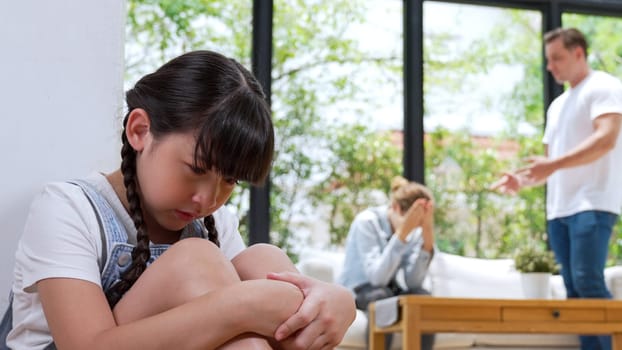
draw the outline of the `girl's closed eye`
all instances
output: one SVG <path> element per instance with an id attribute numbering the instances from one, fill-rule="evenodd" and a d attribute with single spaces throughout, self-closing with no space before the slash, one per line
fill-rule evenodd
<path id="1" fill-rule="evenodd" d="M 238 185 L 240 182 L 239 180 L 233 177 L 225 177 L 223 178 L 227 184 L 234 186 L 234 185 Z"/>
<path id="2" fill-rule="evenodd" d="M 199 175 L 204 175 L 207 173 L 207 169 L 199 167 L 193 164 L 187 164 L 189 168 L 194 174 Z"/>
<path id="3" fill-rule="evenodd" d="M 191 170 L 193 174 L 201 176 L 207 174 L 208 170 L 204 168 L 188 163 L 187 165 L 190 170 Z M 229 185 L 233 186 L 238 185 L 240 181 L 237 178 L 233 177 L 223 177 L 223 180 Z"/>

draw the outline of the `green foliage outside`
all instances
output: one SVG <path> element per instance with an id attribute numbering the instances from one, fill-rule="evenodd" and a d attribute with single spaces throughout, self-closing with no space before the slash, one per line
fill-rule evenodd
<path id="1" fill-rule="evenodd" d="M 272 241 L 294 255 L 307 241 L 299 233 L 313 230 L 313 222 L 323 223 L 331 245 L 342 245 L 354 215 L 367 206 L 384 203 L 391 179 L 402 172 L 402 148 L 392 141 L 392 131 L 376 131 L 370 127 L 378 101 L 363 87 L 391 88 L 401 93 L 402 60 L 401 41 L 392 52 L 371 53 L 362 49 L 357 41 L 345 35 L 353 25 L 364 22 L 369 0 L 274 1 L 272 109 L 277 139 L 277 153 L 271 176 L 271 215 Z M 511 65 L 522 70 L 523 79 L 513 87 L 509 96 L 495 96 L 501 104 L 489 103 L 503 112 L 506 128 L 483 144 L 466 130 L 430 129 L 425 140 L 426 184 L 435 194 L 437 243 L 442 251 L 481 257 L 508 257 L 528 241 L 545 242 L 544 187 L 528 189 L 513 197 L 497 195 L 487 189 L 504 171 L 520 167 L 525 156 L 542 154 L 541 134 L 543 129 L 542 78 L 543 70 L 540 22 L 524 11 L 503 10 L 504 24 L 495 26 L 488 37 L 474 41 L 465 48 L 453 33 L 427 33 L 425 39 L 425 67 L 426 117 L 439 106 L 430 96 L 449 96 L 444 103 L 459 111 L 461 106 L 451 106 L 451 94 L 469 92 L 472 77 L 485 74 L 497 65 Z M 162 0 L 128 0 L 127 45 L 127 78 L 129 82 L 182 52 L 195 49 L 213 49 L 235 58 L 250 68 L 252 1 Z M 602 21 L 577 15 L 563 20 L 575 24 L 594 37 L 593 62 L 620 76 L 622 40 L 619 20 Z M 248 188 L 242 185 L 230 200 L 241 218 L 241 230 L 244 234 L 248 204 Z M 622 262 L 622 243 L 617 237 L 612 242 L 611 263 Z M 333 106 L 341 106 L 339 113 L 353 118 L 326 117 Z M 531 125 L 531 135 L 520 131 L 523 125 Z M 401 13 L 395 13 L 395 21 L 401 21 Z M 369 79 L 368 72 L 380 72 Z"/>

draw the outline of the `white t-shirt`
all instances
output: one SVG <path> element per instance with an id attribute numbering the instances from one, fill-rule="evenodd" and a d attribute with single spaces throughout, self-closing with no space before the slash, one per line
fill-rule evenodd
<path id="1" fill-rule="evenodd" d="M 32 203 L 23 234 L 17 247 L 13 289 L 14 296 L 13 309 L 13 329 L 7 338 L 7 345 L 13 349 L 44 349 L 52 340 L 36 288 L 36 282 L 46 278 L 59 277 L 86 280 L 101 286 L 100 265 L 102 261 L 102 240 L 96 215 L 89 201 L 80 187 L 64 182 L 48 184 Z M 223 207 L 213 213 L 223 254 L 231 260 L 246 247 L 238 231 L 238 221 L 236 217 Z M 130 217 L 122 205 L 112 187 L 102 174 L 97 173 L 90 176 L 85 180 L 92 184 L 106 199 L 122 222 L 129 236 L 130 243 L 136 243 L 136 231 Z"/>
<path id="2" fill-rule="evenodd" d="M 594 132 L 592 121 L 603 114 L 612 113 L 622 114 L 622 83 L 616 78 L 604 72 L 592 71 L 583 81 L 573 88 L 567 90 L 552 102 L 547 112 L 547 124 L 544 135 L 543 142 L 548 145 L 549 158 L 556 158 L 565 154 L 589 137 Z M 622 133 L 618 137 L 615 148 L 594 162 L 580 166 L 558 170 L 547 179 L 547 220 L 564 217 L 588 210 L 599 210 L 619 214 L 622 204 L 622 175 L 617 169 L 622 162 Z"/>

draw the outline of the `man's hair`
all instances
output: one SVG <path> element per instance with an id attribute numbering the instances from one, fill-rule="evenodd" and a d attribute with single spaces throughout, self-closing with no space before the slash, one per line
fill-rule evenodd
<path id="1" fill-rule="evenodd" d="M 587 57 L 588 51 L 588 46 L 587 42 L 583 33 L 578 30 L 574 28 L 558 28 L 547 32 L 544 36 L 544 42 L 547 44 L 559 38 L 561 38 L 563 44 L 565 48 L 569 50 L 578 47 L 582 47 L 584 54 L 584 56 Z"/>

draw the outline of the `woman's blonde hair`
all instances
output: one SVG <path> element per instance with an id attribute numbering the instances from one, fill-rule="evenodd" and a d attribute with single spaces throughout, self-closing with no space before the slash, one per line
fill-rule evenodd
<path id="1" fill-rule="evenodd" d="M 398 204 L 402 212 L 407 211 L 416 200 L 420 198 L 424 198 L 428 200 L 432 200 L 432 194 L 430 190 L 421 184 L 413 181 L 409 181 L 403 177 L 397 176 L 391 180 L 391 192 L 390 197 L 391 201 Z"/>

